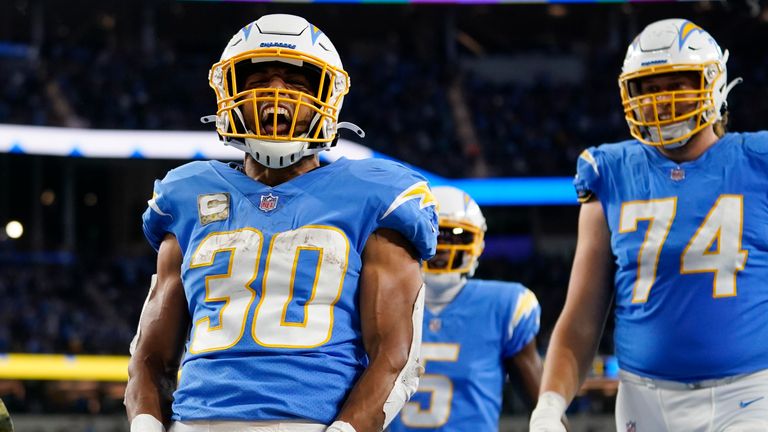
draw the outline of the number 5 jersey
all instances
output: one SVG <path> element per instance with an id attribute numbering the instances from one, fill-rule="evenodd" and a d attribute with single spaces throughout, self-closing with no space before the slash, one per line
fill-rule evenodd
<path id="1" fill-rule="evenodd" d="M 237 166 L 211 161 L 190 163 L 169 172 L 163 180 L 155 183 L 154 195 L 143 217 L 143 229 L 148 240 L 156 250 L 167 232 L 176 236 L 183 254 L 182 278 L 191 318 L 191 326 L 173 405 L 174 420 L 218 419 L 247 420 L 306 419 L 328 424 L 334 420 L 347 394 L 368 363 L 361 339 L 361 320 L 358 309 L 358 294 L 362 251 L 369 236 L 379 228 L 395 229 L 414 246 L 423 260 L 434 255 L 437 220 L 435 202 L 424 178 L 394 162 L 376 159 L 357 161 L 342 159 L 271 188 L 245 175 Z"/>

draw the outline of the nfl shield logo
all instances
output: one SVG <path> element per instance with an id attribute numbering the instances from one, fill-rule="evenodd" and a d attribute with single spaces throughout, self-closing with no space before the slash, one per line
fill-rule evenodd
<path id="1" fill-rule="evenodd" d="M 678 168 L 673 168 L 670 172 L 670 178 L 674 181 L 680 181 L 685 179 L 685 172 L 682 168 L 676 167 Z"/>
<path id="2" fill-rule="evenodd" d="M 268 195 L 261 195 L 260 200 L 259 209 L 265 212 L 273 211 L 276 207 L 279 196 L 273 196 L 270 192 Z"/>
<path id="3" fill-rule="evenodd" d="M 634 421 L 630 421 L 626 423 L 626 432 L 636 432 L 636 424 Z"/>
<path id="4" fill-rule="evenodd" d="M 432 318 L 429 323 L 429 330 L 432 332 L 438 332 L 441 328 L 441 319 L 439 318 Z"/>

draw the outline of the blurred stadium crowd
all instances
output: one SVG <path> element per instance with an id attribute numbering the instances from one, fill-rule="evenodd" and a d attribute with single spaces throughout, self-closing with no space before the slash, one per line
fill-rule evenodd
<path id="1" fill-rule="evenodd" d="M 746 79 L 730 97 L 732 128 L 753 131 L 764 126 L 768 103 L 768 53 L 758 41 L 768 40 L 768 11 L 752 4 L 713 3 L 595 5 L 415 6 L 221 5 L 193 2 L 150 1 L 54 2 L 10 0 L 0 6 L 0 123 L 118 129 L 207 130 L 198 118 L 213 111 L 215 100 L 206 80 L 208 68 L 217 60 L 233 22 L 245 23 L 266 12 L 283 11 L 302 14 L 333 37 L 353 81 L 341 117 L 362 126 L 369 136 L 361 144 L 446 177 L 535 176 L 571 176 L 578 153 L 589 146 L 627 137 L 616 82 L 628 37 L 648 22 L 664 17 L 686 17 L 706 28 L 735 54 L 729 64 L 729 74 Z M 146 245 L 143 256 L 128 258 L 113 256 L 59 263 L 0 255 L 0 352 L 126 354 L 155 262 L 151 249 Z M 575 237 L 575 211 L 567 210 L 571 220 L 563 221 L 562 211 L 510 209 L 489 210 L 489 256 L 481 261 L 478 277 L 522 281 L 536 292 L 543 310 L 540 346 L 544 346 L 564 299 L 572 250 L 546 245 L 547 226 L 555 226 Z M 495 234 L 516 234 L 529 239 L 530 247 L 511 258 L 491 243 Z M 508 213 L 524 213 L 523 222 L 510 223 Z M 152 178 L 135 179 L 149 190 Z M 139 224 L 140 209 L 127 219 Z M 611 352 L 609 336 L 602 349 Z"/>
<path id="2" fill-rule="evenodd" d="M 571 175 L 575 158 L 584 147 L 627 137 L 626 126 L 621 115 L 616 80 L 628 39 L 639 26 L 659 17 L 684 16 L 709 29 L 722 40 L 721 44 L 737 54 L 729 64 L 730 74 L 745 77 L 745 83 L 733 93 L 733 126 L 742 131 L 759 128 L 762 113 L 753 103 L 765 101 L 768 54 L 753 42 L 768 37 L 763 13 L 756 18 L 732 4 L 716 2 L 687 5 L 624 5 L 520 5 L 461 7 L 316 6 L 282 8 L 308 16 L 335 39 L 353 83 L 342 116 L 369 131 L 364 145 L 448 177 Z M 206 81 L 208 67 L 219 58 L 221 44 L 228 38 L 215 22 L 245 22 L 276 7 L 256 6 L 223 7 L 199 3 L 139 2 L 138 7 L 107 1 L 76 16 L 72 8 L 48 2 L 14 1 L 3 3 L 4 20 L 21 19 L 29 24 L 8 23 L 0 40 L 0 73 L 7 78 L 0 90 L 0 123 L 71 126 L 120 129 L 203 130 L 198 118 L 211 112 L 215 101 Z"/>

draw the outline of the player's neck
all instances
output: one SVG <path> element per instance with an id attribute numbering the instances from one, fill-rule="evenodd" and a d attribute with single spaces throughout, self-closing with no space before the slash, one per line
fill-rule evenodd
<path id="1" fill-rule="evenodd" d="M 434 286 L 426 285 L 425 302 L 432 313 L 438 314 L 447 306 L 452 302 L 466 284 L 467 280 L 463 277 L 459 282 L 450 286 L 435 288 Z"/>
<path id="2" fill-rule="evenodd" d="M 310 171 L 320 166 L 318 158 L 314 155 L 304 157 L 298 162 L 287 167 L 278 169 L 265 167 L 254 160 L 250 155 L 246 155 L 244 165 L 246 175 L 266 185 L 273 187 L 281 184 Z"/>
<path id="3" fill-rule="evenodd" d="M 692 161 L 697 159 L 708 149 L 717 142 L 719 138 L 714 132 L 713 127 L 707 127 L 695 135 L 684 145 L 678 148 L 672 149 L 667 149 L 662 147 L 658 147 L 659 152 L 667 158 L 675 162 L 679 163 Z"/>

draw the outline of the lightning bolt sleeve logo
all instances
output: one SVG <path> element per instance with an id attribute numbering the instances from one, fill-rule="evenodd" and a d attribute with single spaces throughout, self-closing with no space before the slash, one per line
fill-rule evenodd
<path id="1" fill-rule="evenodd" d="M 588 150 L 585 150 L 578 156 L 590 165 L 595 173 L 599 176 L 600 174 L 598 168 L 597 163 L 593 156 Z"/>
<path id="2" fill-rule="evenodd" d="M 154 211 L 158 214 L 162 216 L 171 216 L 171 215 L 162 211 L 157 204 L 156 200 L 160 196 L 155 192 L 153 192 L 153 195 L 151 199 L 147 201 L 148 206 Z"/>
<path id="3" fill-rule="evenodd" d="M 437 202 L 426 182 L 418 182 L 408 188 L 398 195 L 381 218 L 379 219 L 384 219 L 391 213 L 406 202 L 415 199 L 419 199 L 419 208 L 422 209 L 431 206 L 437 206 Z"/>

